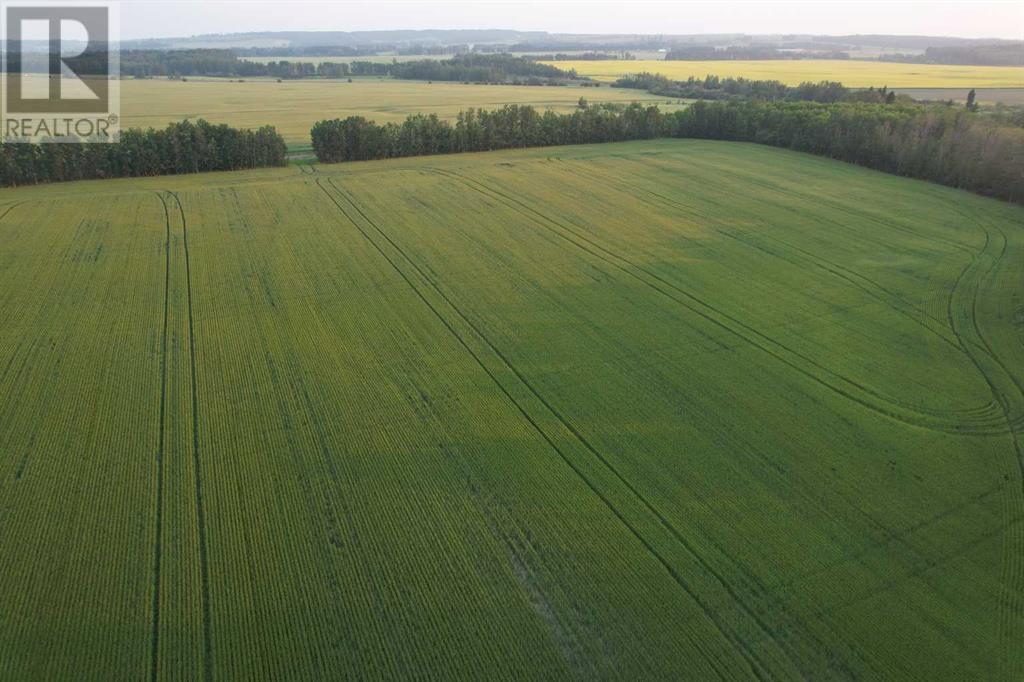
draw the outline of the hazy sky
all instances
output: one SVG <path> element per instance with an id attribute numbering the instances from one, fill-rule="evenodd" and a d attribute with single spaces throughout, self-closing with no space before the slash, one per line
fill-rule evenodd
<path id="1" fill-rule="evenodd" d="M 284 30 L 371 30 L 441 28 L 501 28 L 586 33 L 806 33 L 829 34 L 868 33 L 943 35 L 1024 39 L 1024 0 L 941 1 L 905 0 L 754 0 L 721 2 L 674 0 L 580 0 L 512 1 L 353 0 L 121 0 L 122 38 L 166 37 L 213 33 Z"/>

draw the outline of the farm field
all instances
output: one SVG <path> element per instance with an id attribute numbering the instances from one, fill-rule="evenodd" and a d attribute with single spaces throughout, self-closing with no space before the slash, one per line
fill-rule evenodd
<path id="1" fill-rule="evenodd" d="M 101 181 L 0 191 L 0 662 L 1 679 L 443 678 L 448 679 L 1022 679 L 1024 671 L 1024 209 L 954 190 L 764 146 L 695 140 L 661 140 L 190 176 Z"/>
<path id="2" fill-rule="evenodd" d="M 309 146 L 310 130 L 318 120 L 359 115 L 378 122 L 401 121 L 413 113 L 436 114 L 443 118 L 453 118 L 462 110 L 470 108 L 494 109 L 509 104 L 528 104 L 538 108 L 566 112 L 575 108 L 581 96 L 592 103 L 615 102 L 626 104 L 636 101 L 657 104 L 666 111 L 684 105 L 668 104 L 666 99 L 640 90 L 604 87 L 598 88 L 482 85 L 444 82 L 406 81 L 387 78 L 353 78 L 353 82 L 334 80 L 294 80 L 279 82 L 274 79 L 248 79 L 241 82 L 224 79 L 207 78 L 178 81 L 163 79 L 128 79 L 120 82 L 121 114 L 123 127 L 158 128 L 186 119 L 204 118 L 212 123 L 224 123 L 238 127 L 256 128 L 269 124 L 275 126 L 290 146 Z"/>
<path id="3" fill-rule="evenodd" d="M 605 81 L 612 81 L 624 75 L 645 72 L 658 73 L 673 79 L 684 80 L 690 76 L 701 77 L 711 74 L 723 77 L 737 77 L 778 80 L 789 85 L 797 85 L 803 81 L 837 80 L 849 87 L 934 88 L 1024 88 L 1024 67 L 997 67 L 911 64 L 849 60 L 674 61 L 655 60 L 637 61 L 575 61 L 545 62 L 566 69 L 575 69 L 579 74 Z"/>
<path id="4" fill-rule="evenodd" d="M 279 83 L 275 80 L 249 80 L 242 82 L 209 79 L 205 80 L 172 81 L 164 79 L 126 80 L 121 83 L 122 114 L 124 125 L 131 127 L 161 127 L 184 118 L 205 118 L 212 122 L 255 128 L 269 123 L 277 127 L 289 144 L 308 144 L 310 128 L 318 120 L 359 115 L 379 122 L 400 121 L 412 113 L 436 114 L 445 118 L 454 118 L 460 111 L 471 107 L 492 109 L 508 104 L 531 104 L 541 109 L 550 108 L 563 112 L 574 108 L 582 95 L 593 103 L 645 101 L 664 103 L 664 99 L 642 91 L 598 88 L 471 85 L 452 83 L 366 78 L 352 81 L 294 80 Z"/>

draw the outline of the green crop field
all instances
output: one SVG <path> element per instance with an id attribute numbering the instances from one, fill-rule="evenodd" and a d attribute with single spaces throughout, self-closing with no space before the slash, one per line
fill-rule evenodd
<path id="1" fill-rule="evenodd" d="M 1024 209 L 951 189 L 763 146 L 692 140 L 659 141 L 77 184 L 0 191 L 0 673 L 1 679 L 846 679 L 1022 679 L 1024 672 Z"/>

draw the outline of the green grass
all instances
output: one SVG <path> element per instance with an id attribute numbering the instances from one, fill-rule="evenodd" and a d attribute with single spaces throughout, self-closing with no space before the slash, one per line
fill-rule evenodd
<path id="1" fill-rule="evenodd" d="M 0 191 L 0 539 L 0 678 L 217 678 L 813 678 L 1020 679 L 1024 666 L 1024 493 L 1018 440 L 1024 427 L 1024 209 L 811 156 L 751 145 L 675 140 L 65 185 Z"/>

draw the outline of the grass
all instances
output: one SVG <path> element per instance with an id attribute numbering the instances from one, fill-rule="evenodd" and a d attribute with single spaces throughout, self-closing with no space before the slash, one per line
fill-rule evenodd
<path id="1" fill-rule="evenodd" d="M 931 88 L 1024 88 L 1024 67 L 961 66 L 909 64 L 848 60 L 779 60 L 743 61 L 566 61 L 549 63 L 564 69 L 574 69 L 580 74 L 604 81 L 612 81 L 626 74 L 644 72 L 658 73 L 674 79 L 684 80 L 690 76 L 701 77 L 711 74 L 723 77 L 738 77 L 779 80 L 788 85 L 797 85 L 802 81 L 838 80 L 848 87 Z"/>
<path id="2" fill-rule="evenodd" d="M 1024 666 L 1024 506 L 1019 443 L 1024 417 L 1024 328 L 1021 293 L 1024 210 L 954 190 L 777 149 L 711 141 L 658 141 L 39 187 L 0 192 L 0 485 L 1 678 L 217 678 L 829 678 L 1020 679 Z"/>
<path id="3" fill-rule="evenodd" d="M 599 88 L 468 85 L 458 83 L 365 79 L 354 79 L 352 83 L 341 81 L 301 80 L 278 82 L 274 80 L 248 80 L 240 83 L 213 79 L 180 81 L 153 80 L 126 80 L 121 83 L 121 104 L 123 125 L 131 127 L 159 127 L 184 118 L 205 118 L 210 121 L 244 127 L 256 127 L 267 124 L 275 125 L 289 144 L 309 144 L 309 131 L 316 120 L 360 115 L 376 121 L 400 121 L 412 113 L 436 114 L 451 119 L 460 111 L 471 107 L 492 109 L 511 103 L 532 105 L 564 112 L 574 108 L 582 95 L 592 102 L 616 102 L 649 101 L 663 103 L 664 99 L 641 91 Z"/>

